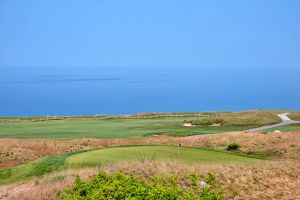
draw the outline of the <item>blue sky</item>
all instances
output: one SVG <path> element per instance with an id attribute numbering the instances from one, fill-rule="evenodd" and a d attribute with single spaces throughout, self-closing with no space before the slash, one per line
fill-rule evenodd
<path id="1" fill-rule="evenodd" d="M 186 1 L 170 0 L 133 1 L 129 0 L 48 0 L 42 1 L 24 0 L 0 0 L 0 66 L 37 66 L 41 67 L 58 66 L 66 67 L 79 66 L 116 66 L 159 67 L 172 66 L 181 67 L 264 68 L 300 68 L 300 0 L 294 0 L 209 0 L 205 1 L 193 0 Z"/>

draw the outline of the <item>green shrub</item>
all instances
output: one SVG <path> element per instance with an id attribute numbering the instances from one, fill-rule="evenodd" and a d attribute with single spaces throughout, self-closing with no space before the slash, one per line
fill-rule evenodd
<path id="1" fill-rule="evenodd" d="M 208 177 L 208 181 L 215 180 L 206 186 L 202 187 L 198 185 L 199 180 L 196 175 L 191 176 L 191 184 L 190 188 L 181 188 L 178 183 L 179 179 L 178 175 L 165 178 L 162 178 L 158 176 L 152 177 L 151 181 L 146 181 L 145 179 L 135 178 L 132 176 L 127 176 L 121 173 L 118 173 L 110 175 L 104 172 L 100 172 L 100 173 L 87 182 L 82 181 L 78 175 L 73 187 L 69 189 L 61 196 L 60 200 L 66 200 L 75 199 L 79 200 L 92 199 L 137 199 L 165 199 L 169 200 L 174 199 L 192 199 L 215 200 L 220 200 L 224 199 L 223 191 L 220 189 L 216 189 L 215 183 L 216 179 L 211 173 Z"/>
<path id="2" fill-rule="evenodd" d="M 240 145 L 236 143 L 232 143 L 228 145 L 227 146 L 226 150 L 228 151 L 237 150 L 240 148 Z"/>

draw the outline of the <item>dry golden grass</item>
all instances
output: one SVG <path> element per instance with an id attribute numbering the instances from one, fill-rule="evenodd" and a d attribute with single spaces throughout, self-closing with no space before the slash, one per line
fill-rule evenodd
<path id="1" fill-rule="evenodd" d="M 74 179 L 75 175 L 78 175 L 84 179 L 89 179 L 93 175 L 95 175 L 97 171 L 94 169 L 83 169 L 79 171 L 70 170 L 49 175 L 46 176 L 41 179 L 32 180 L 32 181 L 15 185 L 9 185 L 0 187 L 0 199 L 18 200 L 22 199 L 23 200 L 46 200 L 55 199 L 61 195 L 65 188 L 69 187 L 74 183 Z M 58 178 L 63 176 L 63 179 Z"/>
<path id="2" fill-rule="evenodd" d="M 249 153 L 253 152 L 256 153 L 267 153 L 272 154 L 273 158 L 284 159 L 295 159 L 300 160 L 300 131 L 293 131 L 295 132 L 277 133 L 269 133 L 267 134 L 259 133 L 230 132 L 221 134 L 217 134 L 207 137 L 201 137 L 197 138 L 193 137 L 189 137 L 181 138 L 182 143 L 187 146 L 213 147 L 221 150 L 225 149 L 226 145 L 230 143 L 236 143 L 240 144 L 242 152 Z"/>
<path id="3" fill-rule="evenodd" d="M 175 174 L 179 173 L 181 177 L 189 176 L 190 172 L 195 172 L 203 178 L 207 173 L 212 172 L 216 174 L 219 178 L 219 181 L 221 185 L 227 192 L 228 199 L 291 199 L 300 196 L 300 190 L 299 186 L 300 182 L 300 163 L 288 161 L 283 162 L 273 161 L 262 161 L 261 163 L 253 165 L 205 165 L 201 164 L 191 165 L 186 165 L 175 163 L 169 163 L 163 162 L 152 161 L 145 163 L 130 163 L 124 162 L 114 166 L 103 167 L 104 170 L 110 172 L 121 171 L 127 174 L 131 174 L 146 178 L 155 174 L 158 174 L 163 176 L 169 174 Z M 183 186 L 188 183 L 184 182 L 185 178 L 181 183 Z"/>
<path id="4" fill-rule="evenodd" d="M 213 147 L 220 150 L 225 149 L 226 145 L 234 142 L 241 145 L 241 151 L 248 153 L 254 152 L 271 154 L 278 158 L 300 159 L 300 131 L 293 131 L 295 132 L 277 133 L 271 133 L 267 134 L 257 133 L 231 132 L 206 136 L 196 136 L 176 138 L 172 137 L 164 136 L 140 138 L 122 139 L 87 139 L 65 140 L 53 140 L 31 139 L 0 139 L 0 169 L 16 166 L 45 156 L 75 151 L 124 145 L 147 144 L 176 144 L 180 143 L 184 146 L 203 147 Z"/>
<path id="5" fill-rule="evenodd" d="M 154 175 L 158 175 L 165 176 L 173 174 L 179 174 L 180 178 L 180 183 L 183 188 L 189 184 L 186 178 L 193 171 L 201 177 L 205 176 L 210 172 L 215 173 L 218 177 L 219 183 L 225 190 L 228 199 L 283 199 L 281 200 L 295 199 L 300 196 L 300 163 L 297 161 L 263 161 L 253 165 L 211 165 L 197 164 L 193 165 L 179 164 L 174 162 L 152 161 L 146 161 L 144 162 L 136 161 L 130 162 L 121 162 L 113 165 L 103 166 L 100 169 L 111 173 L 120 171 L 126 174 L 131 174 L 138 177 L 148 178 Z M 97 173 L 97 169 L 84 169 L 79 171 L 69 170 L 62 173 L 58 173 L 46 176 L 43 179 L 14 186 L 6 186 L 1 189 L 3 198 L 10 200 L 24 199 L 25 200 L 43 200 L 54 199 L 61 195 L 65 188 L 71 186 L 74 181 L 75 173 L 86 179 Z M 64 179 L 58 179 L 59 176 L 64 176 Z"/>

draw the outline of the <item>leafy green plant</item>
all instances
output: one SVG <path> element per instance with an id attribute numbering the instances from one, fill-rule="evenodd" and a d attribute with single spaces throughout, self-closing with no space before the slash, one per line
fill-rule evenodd
<path id="1" fill-rule="evenodd" d="M 212 174 L 213 173 L 208 173 L 207 177 L 205 178 L 205 182 L 210 185 L 215 185 L 217 183 L 217 179 L 216 175 Z"/>
<path id="2" fill-rule="evenodd" d="M 178 175 L 162 178 L 158 176 L 151 177 L 151 181 L 146 181 L 145 179 L 135 178 L 132 176 L 127 176 L 121 173 L 117 173 L 110 175 L 104 172 L 100 172 L 100 173 L 87 182 L 85 182 L 77 176 L 73 187 L 67 190 L 60 198 L 62 200 L 79 199 L 77 200 L 94 199 L 165 199 L 169 200 L 174 199 L 192 199 L 215 200 L 220 200 L 224 199 L 223 191 L 216 188 L 214 184 L 203 187 L 199 187 L 198 183 L 198 178 L 195 174 L 191 175 L 192 187 L 183 189 L 179 185 L 179 179 Z M 209 178 L 210 181 L 213 178 Z"/>

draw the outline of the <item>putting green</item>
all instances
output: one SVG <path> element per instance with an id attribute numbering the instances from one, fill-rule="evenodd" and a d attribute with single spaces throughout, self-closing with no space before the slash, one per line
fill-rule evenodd
<path id="1" fill-rule="evenodd" d="M 149 159 L 168 160 L 174 160 L 182 162 L 191 163 L 222 163 L 241 162 L 248 163 L 253 162 L 258 160 L 253 158 L 233 154 L 201 149 L 197 148 L 180 147 L 178 154 L 178 147 L 174 146 L 128 146 L 126 147 L 118 147 L 96 150 L 85 152 L 70 156 L 66 159 L 66 163 L 67 167 L 76 168 L 98 166 L 104 163 L 108 163 L 113 162 L 127 160 L 141 160 L 141 161 Z"/>

